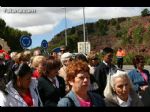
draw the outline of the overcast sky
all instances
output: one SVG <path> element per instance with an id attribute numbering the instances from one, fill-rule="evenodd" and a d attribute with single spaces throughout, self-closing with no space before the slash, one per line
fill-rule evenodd
<path id="1" fill-rule="evenodd" d="M 65 11 L 63 7 L 0 7 L 1 8 L 0 13 L 0 18 L 4 19 L 7 25 L 11 27 L 16 28 L 20 30 L 27 31 L 31 33 L 33 38 L 34 37 L 44 34 L 43 35 L 51 32 L 60 22 L 62 20 L 65 18 Z M 98 20 L 99 19 L 109 19 L 119 17 L 127 17 L 136 16 L 141 14 L 141 11 L 146 7 L 85 7 L 85 20 L 92 19 Z M 66 7 L 66 18 L 70 20 L 76 22 L 83 20 L 83 7 Z M 40 44 L 36 42 L 38 46 Z M 150 10 L 150 7 L 147 8 Z"/>

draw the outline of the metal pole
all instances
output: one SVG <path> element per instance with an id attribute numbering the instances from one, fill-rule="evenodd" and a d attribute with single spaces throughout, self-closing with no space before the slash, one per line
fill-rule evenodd
<path id="1" fill-rule="evenodd" d="M 83 9 L 83 17 L 84 21 L 83 28 L 83 33 L 85 46 L 85 51 L 84 49 L 85 52 L 83 53 L 86 53 L 86 45 L 85 32 L 85 15 L 84 6 Z"/>
<path id="2" fill-rule="evenodd" d="M 67 25 L 66 12 L 66 7 L 65 10 L 65 43 L 67 47 Z"/>

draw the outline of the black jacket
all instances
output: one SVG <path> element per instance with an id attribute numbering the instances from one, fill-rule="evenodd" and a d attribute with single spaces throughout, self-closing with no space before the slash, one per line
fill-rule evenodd
<path id="1" fill-rule="evenodd" d="M 109 66 L 106 66 L 102 61 L 96 69 L 94 73 L 94 76 L 98 84 L 99 88 L 99 92 L 102 97 L 104 97 L 103 92 L 105 88 L 107 79 L 107 75 L 109 74 L 110 70 L 113 70 L 111 71 L 116 72 L 117 68 L 116 66 L 112 64 L 112 65 L 108 67 Z"/>
<path id="2" fill-rule="evenodd" d="M 60 96 L 61 98 L 65 96 L 65 82 L 63 78 L 59 76 L 57 76 L 57 77 L 59 84 L 59 88 L 56 88 L 53 84 L 46 76 L 43 76 L 39 78 L 38 81 L 38 88 L 41 99 L 43 103 L 43 106 L 47 106 L 56 107 L 59 100 L 60 100 Z"/>
<path id="3" fill-rule="evenodd" d="M 148 88 L 147 87 L 145 91 L 142 95 L 142 101 L 145 107 L 146 106 L 150 106 L 150 85 L 149 83 Z"/>

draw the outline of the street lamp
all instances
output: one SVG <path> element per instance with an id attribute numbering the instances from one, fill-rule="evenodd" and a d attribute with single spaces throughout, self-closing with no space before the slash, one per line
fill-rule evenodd
<path id="1" fill-rule="evenodd" d="M 86 54 L 86 41 L 85 37 L 86 39 L 85 34 L 85 15 L 84 6 L 83 8 L 83 17 L 84 21 L 83 26 L 83 34 L 84 38 L 85 48 L 84 50 Z"/>
<path id="2" fill-rule="evenodd" d="M 63 8 L 65 11 L 65 44 L 67 47 L 67 25 L 66 12 L 66 8 L 64 6 Z"/>

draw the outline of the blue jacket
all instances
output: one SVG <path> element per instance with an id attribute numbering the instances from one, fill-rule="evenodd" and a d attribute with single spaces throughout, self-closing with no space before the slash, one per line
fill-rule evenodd
<path id="1" fill-rule="evenodd" d="M 147 85 L 150 81 L 150 76 L 149 71 L 144 69 L 144 71 L 143 69 L 144 73 L 148 76 L 148 83 L 144 80 L 140 73 L 137 69 L 134 69 L 128 73 L 129 76 L 134 86 L 135 91 L 138 92 L 140 90 L 140 86 Z"/>
<path id="2" fill-rule="evenodd" d="M 102 99 L 100 95 L 93 92 L 88 92 L 88 94 L 91 99 L 93 105 L 91 106 L 94 107 L 104 107 L 105 105 L 104 100 Z M 60 107 L 71 107 L 72 104 L 71 103 L 69 99 L 67 98 L 63 98 L 61 99 L 60 99 L 57 106 Z M 80 104 L 74 92 L 71 90 L 66 96 L 71 98 L 73 101 L 76 107 L 80 107 Z"/>

